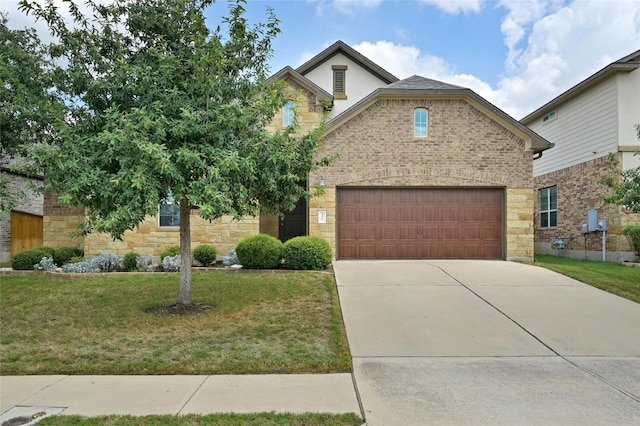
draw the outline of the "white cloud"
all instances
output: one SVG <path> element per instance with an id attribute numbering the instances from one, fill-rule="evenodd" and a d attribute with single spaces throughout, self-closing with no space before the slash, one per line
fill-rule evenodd
<path id="1" fill-rule="evenodd" d="M 505 2 L 508 13 L 503 22 L 503 32 L 509 52 L 505 74 L 498 85 L 496 103 L 519 118 L 529 113 L 612 62 L 640 48 L 640 2 L 620 0 L 614 1 L 575 0 L 564 5 L 547 1 L 531 2 L 528 7 L 536 13 L 528 15 L 520 10 L 520 2 Z M 523 33 L 516 44 L 513 30 L 505 31 L 506 21 L 520 24 Z M 516 47 L 519 42 L 522 47 Z"/>
<path id="2" fill-rule="evenodd" d="M 440 9 L 445 12 L 453 14 L 462 13 L 479 12 L 482 6 L 483 0 L 420 0 L 420 4 L 421 3 L 434 6 Z"/>
<path id="3" fill-rule="evenodd" d="M 323 16 L 328 11 L 333 11 L 347 15 L 353 15 L 358 12 L 364 10 L 372 10 L 377 8 L 383 0 L 308 0 L 308 2 L 316 5 L 316 14 Z"/>
<path id="4" fill-rule="evenodd" d="M 491 102 L 495 95 L 489 84 L 472 75 L 464 73 L 458 73 L 441 57 L 422 53 L 417 47 L 401 45 L 386 41 L 380 41 L 373 43 L 367 41 L 351 46 L 374 62 L 401 79 L 414 75 L 418 75 L 471 89 Z"/>

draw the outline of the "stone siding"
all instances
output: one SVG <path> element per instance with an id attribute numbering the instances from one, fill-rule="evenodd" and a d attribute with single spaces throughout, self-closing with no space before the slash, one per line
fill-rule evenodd
<path id="1" fill-rule="evenodd" d="M 335 189 L 342 186 L 371 187 L 497 187 L 506 189 L 506 258 L 533 258 L 533 172 L 532 153 L 526 150 L 524 141 L 463 100 L 394 100 L 384 99 L 376 102 L 343 125 L 327 134 L 323 140 L 323 153 L 340 155 L 331 165 L 315 172 L 310 178 L 311 185 L 318 184 L 321 175 L 327 184 L 326 195 L 310 201 L 310 233 L 324 234 L 335 250 Z M 414 138 L 413 133 L 413 110 L 418 107 L 429 108 L 429 135 L 425 138 Z M 327 210 L 327 225 L 321 225 L 316 223 L 318 210 Z"/>
<path id="2" fill-rule="evenodd" d="M 607 157 L 602 157 L 584 163 L 539 176 L 534 179 L 536 189 L 534 226 L 535 230 L 536 252 L 557 254 L 556 240 L 561 239 L 567 243 L 561 254 L 584 259 L 585 255 L 590 259 L 601 259 L 602 243 L 602 232 L 582 233 L 582 225 L 587 223 L 588 210 L 598 210 L 598 218 L 605 218 L 609 221 L 606 236 L 608 259 L 612 261 L 631 260 L 635 258 L 625 237 L 621 231 L 627 225 L 640 223 L 640 215 L 626 212 L 622 207 L 606 204 L 601 200 L 609 193 L 607 188 L 599 183 L 607 174 Z M 557 185 L 558 209 L 557 227 L 540 228 L 539 190 Z"/>

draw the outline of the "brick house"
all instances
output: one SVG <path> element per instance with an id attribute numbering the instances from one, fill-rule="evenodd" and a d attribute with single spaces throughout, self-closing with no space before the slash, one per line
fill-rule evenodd
<path id="1" fill-rule="evenodd" d="M 401 81 L 344 43 L 338 41 L 298 68 L 285 67 L 272 77 L 286 81 L 291 100 L 274 119 L 272 129 L 288 125 L 295 111 L 303 130 L 313 128 L 325 118 L 327 122 L 321 150 L 326 154 L 341 154 L 335 162 L 308 177 L 304 185 L 325 187 L 325 194 L 307 201 L 301 200 L 295 210 L 278 217 L 262 215 L 233 222 L 230 217 L 210 223 L 199 218 L 192 218 L 192 244 L 212 243 L 222 255 L 246 236 L 262 232 L 285 240 L 298 235 L 318 235 L 329 241 L 338 259 L 392 259 L 435 258 L 532 259 L 534 250 L 533 229 L 534 202 L 533 157 L 552 146 L 549 142 L 468 89 L 416 76 Z M 159 217 L 150 217 L 134 232 L 127 232 L 123 241 L 112 242 L 110 236 L 98 234 L 70 240 L 66 231 L 73 229 L 82 217 L 82 211 L 72 211 L 55 203 L 55 197 L 47 196 L 45 200 L 45 245 L 81 245 L 88 255 L 109 251 L 122 254 L 128 251 L 157 255 L 167 246 L 179 243 L 178 228 L 170 226 L 171 220 L 163 221 L 163 209 L 159 209 Z"/>
<path id="2" fill-rule="evenodd" d="M 520 121 L 554 144 L 554 148 L 544 153 L 543 157 L 534 162 L 534 180 L 536 192 L 535 239 L 535 253 L 549 253 L 583 259 L 603 260 L 603 236 L 606 243 L 606 261 L 616 261 L 632 260 L 636 258 L 621 230 L 628 224 L 640 224 L 640 215 L 630 213 L 622 207 L 606 205 L 602 200 L 609 190 L 599 183 L 607 174 L 607 158 L 610 153 L 614 154 L 623 170 L 638 167 L 640 158 L 633 155 L 640 147 L 635 127 L 640 121 L 640 50 L 610 64 L 525 117 Z M 587 224 L 589 210 L 596 210 L 598 218 L 606 219 L 608 227 L 605 233 L 599 231 L 583 233 L 583 224 Z M 557 243 L 560 239 L 564 245 L 563 249 Z"/>

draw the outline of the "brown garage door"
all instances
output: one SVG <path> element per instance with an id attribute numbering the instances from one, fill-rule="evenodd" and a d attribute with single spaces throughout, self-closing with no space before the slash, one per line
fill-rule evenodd
<path id="1" fill-rule="evenodd" d="M 503 199 L 503 189 L 359 189 L 343 188 L 338 190 L 338 259 L 502 259 Z"/>

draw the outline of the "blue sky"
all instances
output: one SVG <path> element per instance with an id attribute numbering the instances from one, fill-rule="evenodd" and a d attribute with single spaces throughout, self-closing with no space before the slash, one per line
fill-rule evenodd
<path id="1" fill-rule="evenodd" d="M 640 48 L 640 0 L 250 0 L 246 6 L 248 21 L 256 23 L 265 21 L 267 7 L 271 7 L 280 21 L 281 33 L 275 43 L 271 68 L 274 73 L 286 65 L 296 67 L 338 40 L 342 40 L 399 78 L 404 78 L 416 74 L 470 88 L 514 117 L 519 119 L 610 63 Z M 11 27 L 38 26 L 17 11 L 17 0 L 2 0 L 0 8 L 9 12 L 9 23 Z M 227 1 L 218 1 L 207 12 L 208 21 L 213 29 L 228 10 Z"/>

